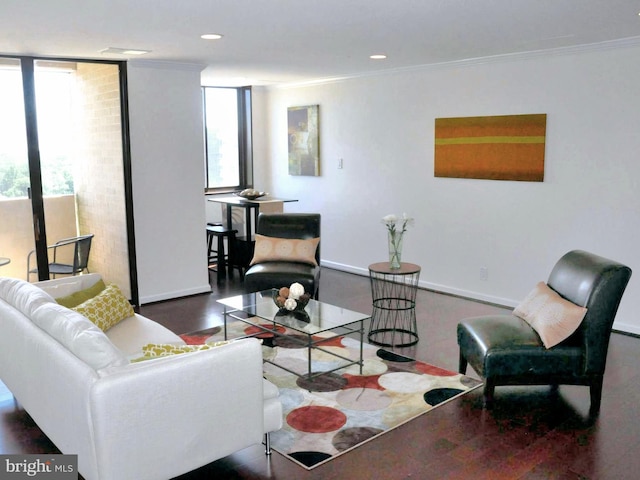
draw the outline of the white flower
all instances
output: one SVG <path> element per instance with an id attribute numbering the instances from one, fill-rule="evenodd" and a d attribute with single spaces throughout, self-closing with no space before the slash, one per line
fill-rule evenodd
<path id="1" fill-rule="evenodd" d="M 294 300 L 298 300 L 305 292 L 304 287 L 299 283 L 294 283 L 290 286 L 289 291 L 289 298 Z"/>
<path id="2" fill-rule="evenodd" d="M 414 221 L 414 218 L 410 217 L 405 213 L 403 213 L 402 218 L 403 222 L 402 229 L 403 232 L 406 231 L 408 225 L 413 225 Z"/>
<path id="3" fill-rule="evenodd" d="M 295 310 L 297 306 L 297 302 L 296 300 L 292 298 L 287 298 L 284 304 L 284 306 L 287 310 L 291 311 Z"/>
<path id="4" fill-rule="evenodd" d="M 383 217 L 382 221 L 387 227 L 387 228 L 392 235 L 395 235 L 398 219 L 397 215 L 391 214 Z M 408 226 L 414 224 L 414 219 L 410 217 L 404 212 L 401 219 L 402 225 L 401 232 L 405 232 Z"/>
<path id="5" fill-rule="evenodd" d="M 384 216 L 382 220 L 382 221 L 389 226 L 394 225 L 397 221 L 397 216 L 393 214 L 392 214 Z"/>

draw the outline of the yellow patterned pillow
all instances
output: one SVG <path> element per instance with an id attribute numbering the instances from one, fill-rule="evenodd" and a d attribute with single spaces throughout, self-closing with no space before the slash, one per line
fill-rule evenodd
<path id="1" fill-rule="evenodd" d="M 215 347 L 229 343 L 229 341 L 220 341 L 218 342 L 213 342 L 210 344 L 186 345 L 164 344 L 148 344 L 142 347 L 142 351 L 143 355 L 151 357 L 166 356 L 191 352 L 198 351 L 208 350 Z"/>
<path id="2" fill-rule="evenodd" d="M 306 263 L 314 266 L 318 265 L 315 257 L 320 238 L 302 239 L 290 239 L 265 236 L 256 233 L 255 238 L 255 246 L 253 259 L 251 260 L 250 265 L 263 262 L 276 261 L 282 261 Z"/>
<path id="3" fill-rule="evenodd" d="M 142 347 L 142 356 L 136 359 L 132 360 L 132 362 L 138 362 L 151 359 L 192 352 L 208 350 L 216 347 L 230 343 L 232 341 L 217 341 L 206 344 L 190 345 L 162 344 L 147 344 Z"/>
<path id="4" fill-rule="evenodd" d="M 114 284 L 110 284 L 104 290 L 94 297 L 73 308 L 76 311 L 90 320 L 102 330 L 106 331 L 124 319 L 134 315 L 133 307 L 122 293 L 118 286 Z"/>

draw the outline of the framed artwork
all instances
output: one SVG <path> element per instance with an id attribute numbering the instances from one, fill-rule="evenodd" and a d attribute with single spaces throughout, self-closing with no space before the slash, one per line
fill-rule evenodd
<path id="1" fill-rule="evenodd" d="M 516 115 L 450 118 L 439 118 L 435 120 L 435 150 L 434 173 L 435 177 L 446 177 L 539 182 L 544 181 L 544 168 L 546 125 L 546 114 Z"/>
<path id="2" fill-rule="evenodd" d="M 312 106 L 288 107 L 288 171 L 290 175 L 320 176 L 320 170 L 319 143 L 318 105 L 310 105 Z"/>

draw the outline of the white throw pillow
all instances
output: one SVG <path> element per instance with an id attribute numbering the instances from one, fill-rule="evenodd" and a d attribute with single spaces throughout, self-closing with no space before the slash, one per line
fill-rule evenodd
<path id="1" fill-rule="evenodd" d="M 31 318 L 34 311 L 44 304 L 56 303 L 50 295 L 34 285 L 23 280 L 4 277 L 0 279 L 0 297 L 19 311 L 24 315 Z"/>
<path id="2" fill-rule="evenodd" d="M 62 277 L 50 280 L 35 282 L 34 285 L 40 288 L 56 299 L 67 296 L 80 290 L 86 289 L 92 286 L 97 282 L 102 279 L 101 274 L 97 273 L 90 273 L 76 276 Z"/>
<path id="3" fill-rule="evenodd" d="M 72 277 L 69 279 L 63 279 L 66 281 L 52 281 L 54 280 L 42 281 L 34 284 L 49 294 L 55 299 L 67 296 L 80 290 L 82 290 L 83 280 L 79 277 Z"/>
<path id="4" fill-rule="evenodd" d="M 124 365 L 129 363 L 124 354 L 114 346 L 102 330 L 101 330 L 89 320 L 80 314 L 55 303 L 43 305 L 35 311 L 32 318 L 33 322 L 58 341 L 75 355 L 96 370 L 107 367 Z"/>

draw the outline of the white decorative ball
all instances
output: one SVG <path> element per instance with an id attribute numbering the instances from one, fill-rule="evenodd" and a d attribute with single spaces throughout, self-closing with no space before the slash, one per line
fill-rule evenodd
<path id="1" fill-rule="evenodd" d="M 291 311 L 295 310 L 297 306 L 297 302 L 293 298 L 289 298 L 285 301 L 284 306 L 287 310 Z"/>
<path id="2" fill-rule="evenodd" d="M 291 298 L 295 300 L 298 300 L 305 292 L 304 288 L 301 284 L 296 282 L 291 285 L 289 289 L 290 290 L 289 294 L 289 298 Z"/>

